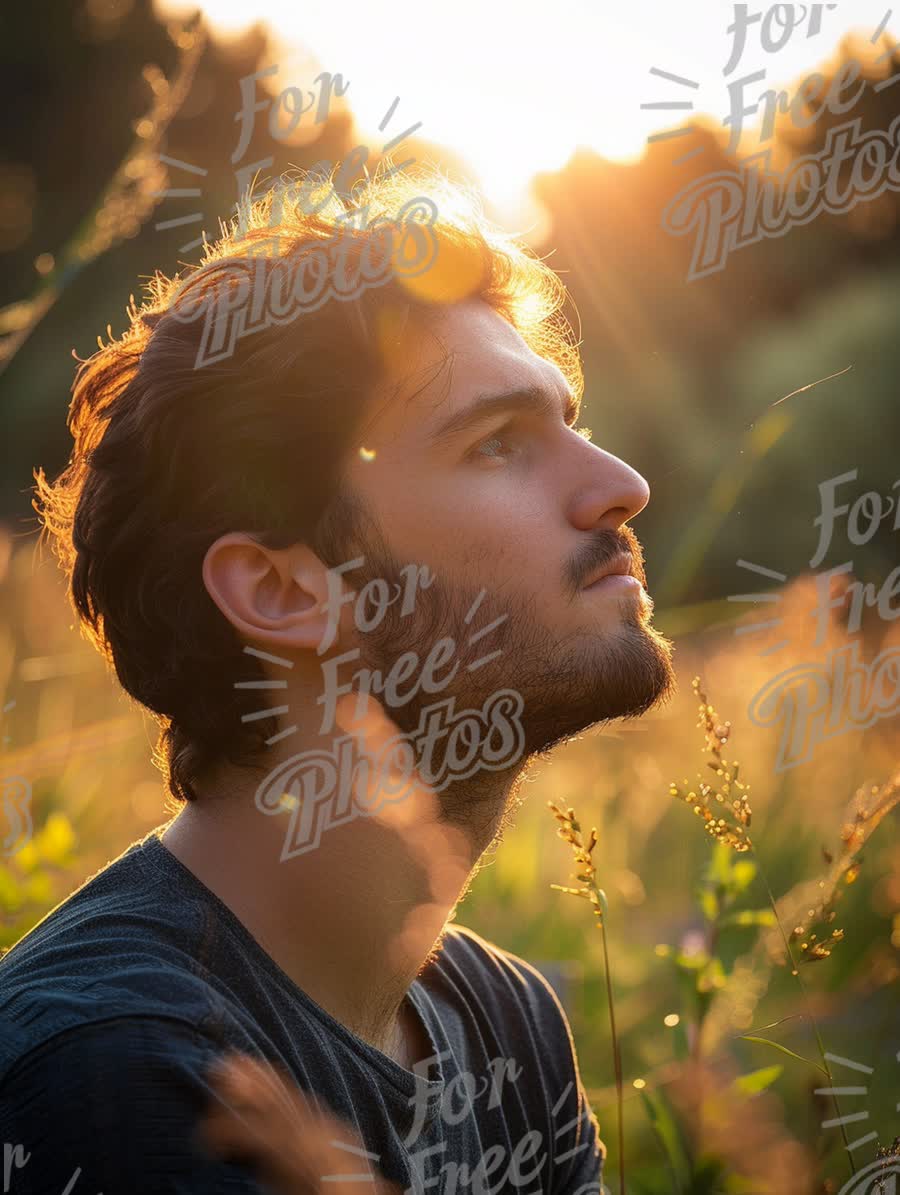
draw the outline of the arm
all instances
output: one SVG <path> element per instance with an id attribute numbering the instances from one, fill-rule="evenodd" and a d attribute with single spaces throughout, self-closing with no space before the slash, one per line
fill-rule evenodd
<path id="1" fill-rule="evenodd" d="M 387 1181 L 370 1163 L 364 1145 L 354 1130 L 333 1115 L 311 1107 L 310 1101 L 281 1068 L 264 1064 L 245 1055 L 233 1054 L 223 1058 L 211 1073 L 222 1102 L 213 1105 L 198 1129 L 201 1138 L 210 1150 L 227 1157 L 236 1154 L 253 1163 L 266 1183 L 280 1195 L 355 1195 L 363 1185 L 371 1195 L 400 1195 L 399 1188 Z M 348 1156 L 354 1152 L 360 1160 L 348 1165 Z M 345 1174 L 343 1180 L 336 1177 L 349 1170 L 363 1175 Z"/>
<path id="2" fill-rule="evenodd" d="M 600 1195 L 602 1191 L 602 1168 L 607 1154 L 582 1084 L 571 1027 L 557 995 L 546 977 L 526 960 L 490 942 L 466 927 L 456 926 L 452 939 L 457 960 L 453 980 L 466 988 L 470 1003 L 481 1011 L 485 1026 L 505 1024 L 507 1046 L 517 1058 L 533 1057 L 546 1119 L 536 1123 L 542 1138 L 541 1150 L 550 1155 L 545 1195 Z M 524 1031 L 520 1054 L 516 1041 Z"/>
<path id="3" fill-rule="evenodd" d="M 556 1081 L 560 1088 L 555 1097 L 554 1110 L 561 1104 L 554 1118 L 558 1136 L 555 1141 L 553 1195 L 600 1195 L 605 1189 L 602 1185 L 602 1171 L 606 1156 L 606 1148 L 599 1135 L 598 1122 L 590 1106 L 581 1079 L 573 1037 L 567 1017 L 555 993 L 546 985 L 553 1005 L 548 1007 L 544 1018 L 552 1024 L 552 1039 L 559 1043 L 554 1055 L 562 1061 L 562 1077 Z"/>
<path id="4" fill-rule="evenodd" d="M 0 1146 L 5 1145 L 2 1192 L 11 1195 L 259 1195 L 342 1195 L 349 1188 L 322 1179 L 347 1169 L 346 1142 L 364 1152 L 351 1128 L 313 1105 L 283 1069 L 246 1055 L 228 1055 L 182 1022 L 123 1017 L 63 1033 L 16 1064 L 0 1088 Z M 373 1195 L 399 1195 L 375 1173 L 368 1190 Z"/>
<path id="5" fill-rule="evenodd" d="M 0 1085 L 0 1148 L 5 1149 L 4 1191 L 14 1195 L 260 1195 L 264 1192 L 247 1168 L 215 1158 L 197 1137 L 197 1122 L 215 1097 L 206 1071 L 220 1051 L 185 1023 L 151 1018 L 125 1017 L 65 1031 L 16 1062 Z"/>
<path id="6" fill-rule="evenodd" d="M 598 1122 L 590 1106 L 581 1078 L 573 1035 L 564 1009 L 553 987 L 542 973 L 525 960 L 504 952 L 507 961 L 518 973 L 527 992 L 526 1003 L 535 1038 L 539 1043 L 552 1119 L 551 1135 L 553 1160 L 551 1195 L 600 1195 L 606 1190 L 602 1184 L 602 1172 L 606 1157 L 606 1147 L 600 1138 Z"/>
<path id="7" fill-rule="evenodd" d="M 601 1195 L 606 1189 L 602 1184 L 602 1170 L 604 1165 L 606 1149 L 599 1137 L 597 1120 L 591 1109 L 577 1073 L 576 1065 L 575 1094 L 571 1101 L 571 1114 L 564 1120 L 562 1114 L 557 1118 L 560 1122 L 560 1129 L 571 1121 L 575 1121 L 572 1127 L 566 1134 L 561 1134 L 556 1153 L 557 1176 L 554 1187 L 554 1195 Z M 566 1112 L 570 1107 L 567 1102 Z"/>

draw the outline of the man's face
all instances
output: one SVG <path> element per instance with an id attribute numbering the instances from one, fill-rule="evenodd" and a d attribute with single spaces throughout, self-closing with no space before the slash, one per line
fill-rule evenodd
<path id="1" fill-rule="evenodd" d="M 386 674 L 400 654 L 416 650 L 422 660 L 439 637 L 452 637 L 459 666 L 453 679 L 436 697 L 424 693 L 388 714 L 406 732 L 414 729 L 425 704 L 453 695 L 459 708 L 475 708 L 500 688 L 521 693 L 527 754 L 541 751 L 597 722 L 640 714 L 670 695 L 673 688 L 672 645 L 652 628 L 640 545 L 626 522 L 646 506 L 650 490 L 639 473 L 574 431 L 574 410 L 567 384 L 556 366 L 532 352 L 517 331 L 480 299 L 440 310 L 429 325 L 440 339 L 420 336 L 376 397 L 372 416 L 346 478 L 378 525 L 357 544 L 366 564 L 346 579 L 356 589 L 375 576 L 400 582 L 399 569 L 405 564 L 428 565 L 435 582 L 417 594 L 414 613 L 401 619 L 397 601 L 376 631 L 357 637 L 364 662 Z M 630 552 L 632 580 L 619 576 L 587 588 L 587 583 L 621 559 Z M 443 347 L 452 356 L 448 368 L 439 372 Z"/>

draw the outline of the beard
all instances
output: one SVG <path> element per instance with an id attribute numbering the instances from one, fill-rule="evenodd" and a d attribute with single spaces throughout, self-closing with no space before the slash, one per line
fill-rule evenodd
<path id="1" fill-rule="evenodd" d="M 385 678 L 401 655 L 416 652 L 419 667 L 405 687 L 411 690 L 430 651 L 442 640 L 451 642 L 443 658 L 446 663 L 430 693 L 417 686 L 412 696 L 401 704 L 386 704 L 385 712 L 403 734 L 416 737 L 431 709 L 452 697 L 455 712 L 485 710 L 503 692 L 516 695 L 519 750 L 507 767 L 476 770 L 438 790 L 443 820 L 473 828 L 479 812 L 486 813 L 485 825 L 496 825 L 496 816 L 528 761 L 590 727 L 613 720 L 637 718 L 673 695 L 675 685 L 671 643 L 650 625 L 651 600 L 622 599 L 616 627 L 599 631 L 590 627 L 561 634 L 549 624 L 531 595 L 495 592 L 469 578 L 435 573 L 422 576 L 411 612 L 402 613 L 399 599 L 388 606 L 380 623 L 372 631 L 354 633 L 361 665 Z M 327 563 L 363 556 L 363 565 L 353 573 L 353 586 L 360 591 L 370 580 L 382 580 L 399 596 L 411 569 L 395 557 L 375 521 L 356 504 L 344 508 L 339 552 L 331 543 Z M 641 546 L 630 528 L 598 531 L 566 569 L 561 588 L 576 603 L 582 584 L 593 571 L 623 551 L 631 552 L 636 577 L 645 583 Z M 437 744 L 431 759 L 433 772 L 445 765 L 449 739 Z"/>

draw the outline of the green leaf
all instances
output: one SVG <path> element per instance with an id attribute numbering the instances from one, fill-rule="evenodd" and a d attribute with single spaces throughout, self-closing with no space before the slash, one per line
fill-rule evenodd
<path id="1" fill-rule="evenodd" d="M 12 912 L 20 908 L 23 902 L 22 890 L 12 870 L 0 864 L 0 910 L 7 912 Z"/>
<path id="2" fill-rule="evenodd" d="M 752 910 L 743 910 L 727 914 L 719 923 L 721 927 L 738 926 L 752 926 L 771 927 L 777 924 L 774 911 L 770 908 Z"/>
<path id="3" fill-rule="evenodd" d="M 660 1094 L 641 1090 L 640 1094 L 652 1126 L 662 1146 L 672 1171 L 677 1191 L 684 1192 L 689 1189 L 691 1166 L 677 1124 L 667 1103 Z"/>
<path id="4" fill-rule="evenodd" d="M 54 866 L 63 866 L 70 861 L 72 851 L 76 843 L 76 836 L 69 820 L 63 813 L 57 811 L 50 814 L 34 840 L 37 851 L 44 860 Z"/>
<path id="5" fill-rule="evenodd" d="M 25 880 L 24 891 L 26 899 L 33 904 L 46 905 L 52 901 L 53 891 L 51 879 L 47 873 L 35 871 Z"/>
<path id="6" fill-rule="evenodd" d="M 784 1069 L 781 1063 L 767 1067 L 758 1069 L 741 1076 L 733 1081 L 732 1086 L 738 1093 L 748 1096 L 759 1094 L 779 1078 Z"/>
<path id="7" fill-rule="evenodd" d="M 738 1035 L 744 1040 L 757 1043 L 765 1044 L 788 1056 L 804 1063 L 807 1065 L 815 1067 L 828 1077 L 828 1073 L 825 1068 L 816 1063 L 797 1054 L 779 1043 L 760 1037 L 752 1035 Z"/>
<path id="8" fill-rule="evenodd" d="M 674 960 L 677 967 L 681 970 L 691 972 L 703 970 L 709 963 L 710 957 L 706 951 L 701 951 L 697 953 L 689 955 L 684 953 L 678 953 Z"/>
<path id="9" fill-rule="evenodd" d="M 757 873 L 757 864 L 751 860 L 734 861 L 732 872 L 732 890 L 737 894 L 746 890 L 752 882 Z"/>
<path id="10" fill-rule="evenodd" d="M 16 865 L 19 870 L 26 875 L 32 871 L 40 865 L 40 857 L 33 837 L 32 840 L 28 841 L 16 852 L 15 857 Z"/>
<path id="11" fill-rule="evenodd" d="M 698 893 L 698 902 L 702 912 L 707 921 L 711 923 L 715 922 L 719 914 L 719 902 L 715 890 L 709 887 L 703 887 Z"/>
<path id="12" fill-rule="evenodd" d="M 734 863 L 733 852 L 724 842 L 716 841 L 711 858 L 708 873 L 710 880 L 726 889 L 729 887 Z"/>

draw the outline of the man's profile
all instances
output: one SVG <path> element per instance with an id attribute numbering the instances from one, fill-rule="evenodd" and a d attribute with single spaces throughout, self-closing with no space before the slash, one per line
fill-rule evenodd
<path id="1" fill-rule="evenodd" d="M 342 1171 L 334 1149 L 300 1159 L 296 1190 L 373 1190 L 375 1178 L 414 1191 L 599 1193 L 603 1147 L 581 1081 L 568 1021 L 548 982 L 529 964 L 452 921 L 456 906 L 517 805 L 526 762 L 596 723 L 642 715 L 673 692 L 672 645 L 653 627 L 640 546 L 629 524 L 650 498 L 645 479 L 576 427 L 584 380 L 560 282 L 543 262 L 491 226 L 461 190 L 432 179 L 435 248 L 426 271 L 383 270 L 387 220 L 421 192 L 421 178 L 370 179 L 354 202 L 366 219 L 348 222 L 338 197 L 314 214 L 285 203 L 273 229 L 269 196 L 256 201 L 248 227 L 223 236 L 196 270 L 176 282 L 159 277 L 126 332 L 79 366 L 71 404 L 72 460 L 55 483 L 37 473 L 37 507 L 62 559 L 79 619 L 129 695 L 160 720 L 158 756 L 177 815 L 132 846 L 57 907 L 0 961 L 0 1136 L 28 1152 L 21 1190 L 63 1190 L 77 1166 L 87 1192 L 256 1192 L 286 1178 L 250 1148 L 225 1150 L 200 1128 L 219 1091 L 210 1075 L 234 1051 L 272 1065 L 301 1095 L 352 1133 Z M 353 295 L 292 309 L 288 289 L 310 275 L 297 262 L 338 237 L 341 268 L 373 281 Z M 220 316 L 229 323 L 229 353 L 197 363 L 201 339 Z"/>

